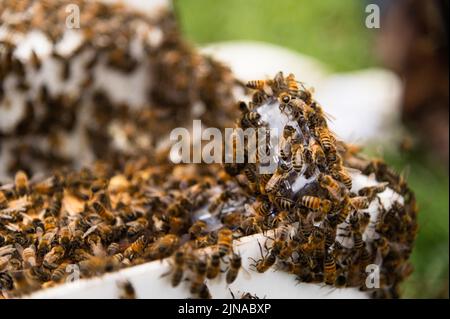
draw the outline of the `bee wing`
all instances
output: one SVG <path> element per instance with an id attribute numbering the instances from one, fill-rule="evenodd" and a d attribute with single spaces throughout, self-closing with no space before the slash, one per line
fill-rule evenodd
<path id="1" fill-rule="evenodd" d="M 334 122 L 336 119 L 336 117 L 327 112 L 323 111 L 323 115 L 328 122 Z M 334 136 L 336 136 L 335 134 Z"/>
<path id="2" fill-rule="evenodd" d="M 32 222 L 33 218 L 27 214 L 25 213 L 20 213 L 20 214 L 23 218 L 25 220 L 29 220 L 27 221 Z"/>
<path id="3" fill-rule="evenodd" d="M 14 248 L 12 244 L 5 246 L 0 248 L 0 256 L 8 255 L 13 254 L 16 249 L 17 248 Z"/>
<path id="4" fill-rule="evenodd" d="M 0 190 L 10 190 L 14 188 L 14 184 L 12 183 L 7 183 L 9 184 L 5 184 L 1 186 L 0 185 Z"/>
<path id="5" fill-rule="evenodd" d="M 97 225 L 92 226 L 84 233 L 82 238 L 85 239 L 86 237 L 92 233 L 97 229 L 99 224 L 95 224 Z"/>
<path id="6" fill-rule="evenodd" d="M 13 217 L 7 214 L 0 214 L 0 219 L 9 220 L 13 218 Z"/>
<path id="7" fill-rule="evenodd" d="M 13 232 L 20 232 L 20 228 L 16 225 L 10 224 L 6 224 L 4 227 L 9 230 Z"/>

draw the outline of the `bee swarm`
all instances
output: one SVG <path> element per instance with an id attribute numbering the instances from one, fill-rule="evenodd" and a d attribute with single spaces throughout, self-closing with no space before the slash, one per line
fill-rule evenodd
<path id="1" fill-rule="evenodd" d="M 229 69 L 207 57 L 203 57 L 182 39 L 172 12 L 166 7 L 146 13 L 121 5 L 109 5 L 99 1 L 69 0 L 1 0 L 0 5 L 0 178 L 12 175 L 21 168 L 30 175 L 49 172 L 61 166 L 79 168 L 98 159 L 106 159 L 120 169 L 127 159 L 142 155 L 156 157 L 152 160 L 156 163 L 168 148 L 168 133 L 174 128 L 191 124 L 193 119 L 200 119 L 207 125 L 223 128 L 235 118 L 233 90 L 234 79 Z M 80 28 L 67 28 L 68 6 L 78 6 L 80 14 Z"/>
<path id="2" fill-rule="evenodd" d="M 4 298 L 18 297 L 65 282 L 68 267 L 78 266 L 82 278 L 94 277 L 123 268 L 169 257 L 173 268 L 168 275 L 172 286 L 187 285 L 193 296 L 209 299 L 208 280 L 221 277 L 230 285 L 240 273 L 241 256 L 233 250 L 233 239 L 259 233 L 267 234 L 267 241 L 261 245 L 261 256 L 254 256 L 254 270 L 260 272 L 277 269 L 292 273 L 298 281 L 341 287 L 365 287 L 366 265 L 380 265 L 381 289 L 373 289 L 374 297 L 398 297 L 398 286 L 411 270 L 408 260 L 417 228 L 414 196 L 402 179 L 379 160 L 368 160 L 354 147 L 336 139 L 328 128 L 324 112 L 307 89 L 297 83 L 292 74 L 285 78 L 281 73 L 272 80 L 247 83 L 254 92 L 251 103 L 239 103 L 242 113 L 237 126 L 278 128 L 282 135 L 279 148 L 269 143 L 262 151 L 267 152 L 272 147 L 276 154 L 278 167 L 274 174 L 259 174 L 260 163 L 213 165 L 168 165 L 164 139 L 173 127 L 182 126 L 197 117 L 212 127 L 224 128 L 237 116 L 233 93 L 235 81 L 229 70 L 213 60 L 199 55 L 181 39 L 172 15 L 163 11 L 151 17 L 122 7 L 86 1 L 4 1 L 0 5 L 0 170 L 3 175 L 14 175 L 14 181 L 0 186 L 0 289 Z M 83 21 L 91 21 L 77 30 L 66 30 L 64 8 L 69 3 L 79 5 Z M 227 272 L 222 275 L 221 270 L 226 264 Z M 126 296 L 134 295 L 129 287 Z"/>

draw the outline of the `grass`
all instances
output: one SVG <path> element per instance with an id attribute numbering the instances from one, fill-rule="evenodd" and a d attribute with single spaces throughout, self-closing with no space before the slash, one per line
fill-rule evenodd
<path id="1" fill-rule="evenodd" d="M 280 1 L 266 0 L 177 0 L 175 4 L 184 34 L 192 41 L 199 44 L 221 41 L 236 40 L 252 40 L 269 42 L 295 50 L 316 57 L 338 71 L 357 69 L 373 65 L 376 61 L 371 53 L 371 42 L 373 35 L 364 25 L 365 15 L 363 2 L 356 0 L 337 1 L 333 0 L 310 1 L 306 0 L 284 0 Z"/>
<path id="2" fill-rule="evenodd" d="M 306 0 L 283 0 L 279 1 L 267 0 L 177 0 L 175 5 L 182 28 L 187 38 L 197 44 L 233 40 L 251 40 L 271 42 L 315 57 L 327 64 L 334 71 L 348 71 L 376 65 L 376 60 L 372 52 L 374 34 L 363 26 L 365 17 L 363 2 L 358 0 L 339 1 L 335 0 L 310 1 Z M 383 155 L 387 162 L 400 172 L 407 167 L 409 172 L 408 181 L 411 188 L 415 191 L 419 207 L 419 222 L 420 228 L 411 260 L 415 268 L 415 272 L 402 286 L 405 298 L 429 298 L 448 297 L 449 233 L 448 170 L 437 163 L 433 157 L 423 156 L 424 151 L 415 153 L 402 154 L 392 150 Z"/>

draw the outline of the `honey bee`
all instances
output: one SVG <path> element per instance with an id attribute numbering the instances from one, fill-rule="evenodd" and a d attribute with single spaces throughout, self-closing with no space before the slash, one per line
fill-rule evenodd
<path id="1" fill-rule="evenodd" d="M 121 251 L 119 243 L 111 243 L 107 248 L 107 254 L 111 256 L 118 254 Z"/>
<path id="2" fill-rule="evenodd" d="M 317 127 L 315 131 L 315 133 L 323 149 L 327 152 L 328 152 L 336 147 L 334 146 L 336 141 L 334 137 L 331 132 L 327 129 L 323 127 Z"/>
<path id="3" fill-rule="evenodd" d="M 326 214 L 330 211 L 331 207 L 331 202 L 328 200 L 313 196 L 307 196 L 309 195 L 301 197 L 300 202 L 301 205 L 315 211 L 319 211 Z"/>
<path id="4" fill-rule="evenodd" d="M 48 268 L 52 269 L 56 268 L 63 257 L 65 253 L 65 249 L 60 246 L 56 246 L 52 248 L 50 252 L 49 252 L 44 256 L 43 265 Z"/>
<path id="5" fill-rule="evenodd" d="M 286 244 L 281 250 L 278 256 L 279 259 L 284 260 L 285 260 L 292 256 L 292 255 L 298 248 L 300 244 L 300 243 L 296 237 L 289 239 Z"/>
<path id="6" fill-rule="evenodd" d="M 52 231 L 48 231 L 50 232 L 45 232 L 42 237 L 39 241 L 38 245 L 38 249 L 37 252 L 39 257 L 42 257 L 50 251 L 51 247 L 51 245 L 56 234 L 56 232 Z"/>
<path id="7" fill-rule="evenodd" d="M 40 286 L 39 282 L 34 280 L 23 271 L 16 271 L 18 272 L 14 272 L 12 276 L 13 276 L 14 288 L 15 289 L 14 294 L 19 296 L 28 294 L 35 290 L 39 288 Z"/>
<path id="8" fill-rule="evenodd" d="M 354 208 L 351 202 L 351 200 L 349 196 L 347 195 L 346 194 L 340 204 L 340 209 L 337 218 L 337 224 L 340 224 L 344 222 L 351 211 L 355 209 Z"/>
<path id="9" fill-rule="evenodd" d="M 292 154 L 292 163 L 294 170 L 298 173 L 300 173 L 302 170 L 303 166 L 305 162 L 304 153 L 304 148 L 300 143 L 296 149 L 295 153 Z"/>
<path id="10" fill-rule="evenodd" d="M 261 226 L 264 221 L 264 216 L 260 215 L 256 215 L 254 216 L 250 216 L 243 219 L 239 227 L 239 228 L 243 230 L 244 234 L 249 235 L 249 234 L 262 231 Z"/>
<path id="11" fill-rule="evenodd" d="M 263 91 L 257 91 L 253 94 L 252 99 L 252 103 L 259 105 L 264 103 L 268 100 L 269 96 Z"/>
<path id="12" fill-rule="evenodd" d="M 291 142 L 290 138 L 282 138 L 280 142 L 279 149 L 280 157 L 285 161 L 286 161 L 290 158 L 291 154 Z"/>
<path id="13" fill-rule="evenodd" d="M 257 125 L 259 120 L 260 120 L 261 116 L 258 112 L 254 111 L 249 111 L 251 112 L 246 112 L 242 117 L 241 121 L 241 125 L 244 129 L 246 128 L 253 127 Z"/>
<path id="14" fill-rule="evenodd" d="M 261 257 L 262 258 L 257 261 L 250 257 L 250 258 L 254 263 L 250 266 L 253 266 L 257 272 L 262 273 L 266 271 L 274 265 L 277 259 L 277 255 L 280 254 L 278 250 L 273 248 L 264 256 L 262 248 L 260 243 L 258 242 L 259 247 L 260 249 Z M 267 251 L 267 247 L 265 247 L 266 249 Z"/>
<path id="15" fill-rule="evenodd" d="M 127 225 L 128 226 L 127 235 L 130 237 L 134 237 L 139 235 L 143 233 L 146 228 L 147 228 L 149 224 L 148 220 L 144 217 L 141 217 L 136 220 L 137 221 L 128 222 Z"/>
<path id="16" fill-rule="evenodd" d="M 267 183 L 265 189 L 268 194 L 269 194 L 275 191 L 280 183 L 284 176 L 284 172 L 283 174 L 280 169 L 276 169 L 278 170 L 275 172 Z"/>
<path id="17" fill-rule="evenodd" d="M 200 259 L 196 262 L 195 266 L 195 270 L 193 278 L 191 280 L 190 290 L 191 294 L 198 294 L 202 290 L 204 283 L 207 270 L 207 264 L 205 260 Z"/>
<path id="18" fill-rule="evenodd" d="M 234 253 L 231 259 L 230 260 L 230 267 L 226 275 L 226 281 L 229 285 L 230 284 L 235 281 L 235 280 L 237 277 L 242 264 L 241 256 L 238 254 Z"/>
<path id="19" fill-rule="evenodd" d="M 370 203 L 369 202 L 368 198 L 364 196 L 358 196 L 356 197 L 350 198 L 352 206 L 356 209 L 359 210 L 368 208 Z"/>
<path id="20" fill-rule="evenodd" d="M 19 196 L 23 196 L 29 193 L 29 182 L 27 174 L 23 171 L 18 171 L 15 175 L 15 190 Z"/>
<path id="21" fill-rule="evenodd" d="M 355 213 L 353 213 L 353 214 L 350 218 L 349 222 L 350 226 L 350 230 L 353 240 L 353 248 L 357 251 L 361 251 L 365 246 L 365 242 L 363 241 L 361 225 L 360 223 L 359 216 Z"/>
<path id="22" fill-rule="evenodd" d="M 380 238 L 374 240 L 374 246 L 377 251 L 377 252 L 383 259 L 387 256 L 390 251 L 390 245 L 388 240 L 384 237 L 380 237 Z"/>
<path id="23" fill-rule="evenodd" d="M 161 259 L 170 256 L 174 251 L 177 247 L 179 240 L 178 236 L 172 234 L 168 234 L 161 237 L 155 242 L 149 248 L 148 256 L 152 259 Z M 126 254 L 124 256 L 128 257 Z"/>
<path id="24" fill-rule="evenodd" d="M 195 239 L 197 238 L 205 235 L 206 229 L 207 226 L 205 222 L 201 220 L 199 220 L 192 224 L 193 225 L 189 228 L 188 232 L 191 239 Z"/>
<path id="25" fill-rule="evenodd" d="M 100 178 L 93 181 L 92 180 L 91 187 L 91 192 L 94 194 L 107 189 L 108 185 L 108 181 L 106 179 Z M 101 200 L 101 202 L 102 202 L 104 203 L 105 202 Z"/>
<path id="26" fill-rule="evenodd" d="M 63 226 L 59 231 L 59 243 L 63 248 L 68 249 L 71 243 L 71 236 L 72 238 L 71 232 L 68 226 Z"/>
<path id="27" fill-rule="evenodd" d="M 142 254 L 147 246 L 148 241 L 144 235 L 142 235 L 127 248 L 124 252 L 123 256 L 130 259 L 130 260 Z"/>
<path id="28" fill-rule="evenodd" d="M 310 141 L 310 146 L 312 162 L 313 163 L 322 170 L 324 170 L 326 166 L 326 157 L 324 151 L 320 145 L 316 141 L 316 140 L 311 138 Z"/>
<path id="29" fill-rule="evenodd" d="M 136 293 L 134 288 L 130 281 L 126 280 L 118 284 L 118 286 L 120 291 L 119 298 L 122 299 L 136 299 Z"/>
<path id="30" fill-rule="evenodd" d="M 22 258 L 25 264 L 31 266 L 31 267 L 36 266 L 36 249 L 34 245 L 30 245 L 29 247 L 25 248 L 22 252 Z"/>
<path id="31" fill-rule="evenodd" d="M 214 252 L 210 257 L 210 259 L 208 265 L 206 276 L 208 279 L 212 279 L 217 277 L 219 274 L 221 270 L 220 267 L 221 261 L 221 257 L 219 253 L 220 252 Z"/>
<path id="32" fill-rule="evenodd" d="M 328 253 L 325 257 L 324 264 L 323 269 L 324 267 L 324 280 L 327 285 L 332 285 L 335 283 L 336 279 L 336 265 L 334 257 L 332 254 Z"/>
<path id="33" fill-rule="evenodd" d="M 278 98 L 280 103 L 284 104 L 288 104 L 291 100 L 291 98 L 292 98 L 290 94 L 286 92 L 282 92 L 279 96 Z"/>
<path id="34" fill-rule="evenodd" d="M 218 236 L 217 245 L 219 254 L 221 258 L 227 255 L 231 252 L 233 248 L 232 245 L 233 237 L 233 233 L 230 229 L 224 228 L 220 230 L 219 229 Z"/>
<path id="35" fill-rule="evenodd" d="M 264 195 L 267 194 L 266 191 L 266 187 L 268 182 L 271 178 L 274 175 L 272 174 L 260 174 L 259 177 L 259 189 L 260 193 Z"/>
<path id="36" fill-rule="evenodd" d="M 348 173 L 343 167 L 339 165 L 337 169 L 332 169 L 331 175 L 337 180 L 343 183 L 346 187 L 346 188 L 350 190 L 352 187 L 352 179 L 350 175 Z"/>
<path id="37" fill-rule="evenodd" d="M 205 283 L 203 283 L 200 288 L 199 295 L 200 298 L 205 299 L 211 299 L 212 297 L 210 293 L 209 289 Z"/>
<path id="38" fill-rule="evenodd" d="M 254 80 L 252 81 L 248 81 L 246 85 L 248 88 L 256 90 L 264 91 L 267 95 L 271 95 L 273 94 L 272 90 L 270 86 L 272 82 L 271 80 Z"/>
<path id="39" fill-rule="evenodd" d="M 298 94 L 299 88 L 296 80 L 294 74 L 293 75 L 292 73 L 287 76 L 286 80 L 288 88 L 288 92 L 292 95 L 294 95 L 294 96 Z"/>
<path id="40" fill-rule="evenodd" d="M 50 205 L 46 208 L 44 216 L 48 218 L 49 217 L 54 217 L 56 221 L 56 217 L 59 216 L 62 205 L 63 194 L 61 193 L 57 193 L 52 199 Z"/>
<path id="41" fill-rule="evenodd" d="M 339 200 L 342 196 L 342 191 L 341 187 L 338 182 L 335 181 L 331 176 L 320 173 L 317 179 L 321 187 L 327 190 L 332 197 L 337 200 Z"/>
<path id="42" fill-rule="evenodd" d="M 112 256 L 111 258 L 113 263 L 118 264 L 125 264 L 125 260 L 129 260 L 128 258 L 124 258 L 126 257 L 121 253 L 117 253 L 113 255 Z"/>
<path id="43" fill-rule="evenodd" d="M 60 282 L 66 277 L 67 271 L 67 267 L 69 264 L 65 262 L 63 262 L 55 269 L 53 271 L 51 275 L 51 280 L 54 282 Z"/>
<path id="44" fill-rule="evenodd" d="M 92 207 L 95 213 L 99 215 L 101 218 L 110 223 L 113 223 L 115 220 L 115 216 L 105 208 L 105 206 L 99 201 L 95 201 L 92 205 Z"/>
<path id="45" fill-rule="evenodd" d="M 295 206 L 295 202 L 292 200 L 286 197 L 277 195 L 276 197 L 275 195 L 275 203 L 281 210 L 292 211 L 293 207 Z"/>
<path id="46" fill-rule="evenodd" d="M 170 274 L 172 274 L 171 279 L 171 283 L 172 287 L 175 287 L 179 285 L 183 277 L 184 273 L 185 260 L 186 256 L 185 252 L 184 252 L 180 250 L 176 251 L 173 257 L 174 262 L 171 269 L 168 273 L 161 275 L 164 276 Z"/>
<path id="47" fill-rule="evenodd" d="M 365 196 L 369 201 L 370 202 L 375 199 L 376 195 L 383 192 L 386 190 L 388 183 L 383 183 L 378 185 L 366 187 L 363 188 L 358 191 L 358 195 L 363 196 Z"/>
<path id="48" fill-rule="evenodd" d="M 58 189 L 59 185 L 57 180 L 55 177 L 51 177 L 44 180 L 33 185 L 33 190 L 37 193 L 41 195 L 49 195 L 57 190 L 61 191 L 61 189 Z"/>
<path id="49" fill-rule="evenodd" d="M 257 211 L 258 214 L 262 216 L 266 216 L 270 215 L 272 211 L 272 207 L 271 203 L 267 200 L 263 200 L 258 206 L 256 211 Z"/>
<path id="50" fill-rule="evenodd" d="M 14 287 L 14 283 L 13 279 L 9 273 L 7 272 L 0 272 L 0 290 L 4 290 L 8 291 L 13 289 Z"/>

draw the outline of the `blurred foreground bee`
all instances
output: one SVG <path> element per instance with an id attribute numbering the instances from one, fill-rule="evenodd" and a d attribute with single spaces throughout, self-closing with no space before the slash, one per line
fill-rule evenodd
<path id="1" fill-rule="evenodd" d="M 122 299 L 136 299 L 136 293 L 134 288 L 130 281 L 126 280 L 124 281 L 119 283 L 118 285 L 120 293 L 119 294 L 119 298 Z"/>

